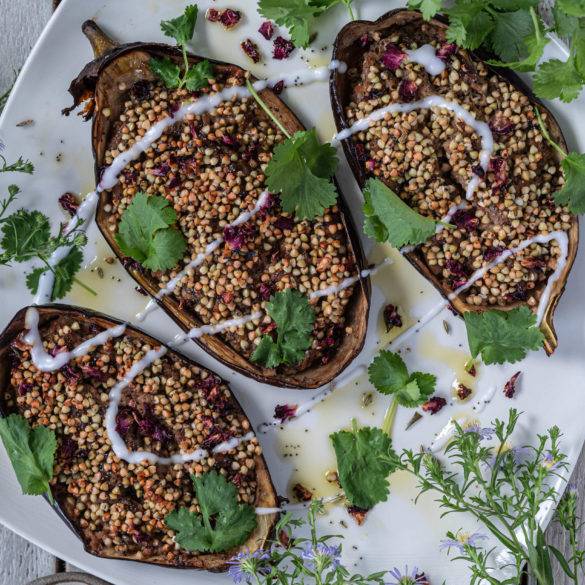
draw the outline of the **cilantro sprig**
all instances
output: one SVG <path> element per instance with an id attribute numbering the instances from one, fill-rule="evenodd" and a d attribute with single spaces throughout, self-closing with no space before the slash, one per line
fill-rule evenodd
<path id="1" fill-rule="evenodd" d="M 229 482 L 221 475 L 213 470 L 203 475 L 192 477 L 196 499 L 200 509 L 200 514 L 195 513 L 186 508 L 180 508 L 167 515 L 165 521 L 168 527 L 176 533 L 175 540 L 181 548 L 191 551 L 216 553 L 228 550 L 245 542 L 256 526 L 256 514 L 253 506 L 238 503 L 237 490 L 233 483 Z"/>
<path id="2" fill-rule="evenodd" d="M 74 282 L 94 295 L 98 293 L 80 281 L 75 276 L 81 267 L 83 259 L 81 250 L 87 241 L 86 235 L 76 230 L 66 234 L 62 225 L 56 237 L 51 235 L 51 227 L 48 217 L 38 211 L 21 209 L 7 217 L 3 217 L 8 207 L 14 200 L 19 192 L 19 188 L 13 185 L 9 187 L 9 196 L 0 203 L 0 267 L 37 259 L 43 263 L 42 267 L 35 268 L 26 278 L 27 287 L 33 294 L 37 293 L 40 279 L 43 274 L 50 271 L 55 277 L 51 300 L 53 301 L 64 297 L 71 289 Z M 71 248 L 70 252 L 54 266 L 50 264 L 49 259 L 56 250 L 63 247 Z"/>
<path id="3" fill-rule="evenodd" d="M 491 310 L 483 312 L 466 312 L 464 316 L 470 350 L 474 359 L 480 354 L 485 364 L 491 364 L 514 363 L 525 358 L 529 350 L 537 350 L 541 348 L 545 338 L 537 325 L 536 316 L 527 307 L 523 306 L 507 311 Z"/>
<path id="4" fill-rule="evenodd" d="M 339 480 L 347 499 L 352 505 L 368 510 L 374 507 L 378 503 L 387 500 L 389 493 L 388 475 L 395 469 L 389 458 L 392 453 L 392 443 L 387 433 L 378 428 L 372 427 L 358 428 L 355 418 L 350 431 L 343 430 L 329 435 L 336 453 Z"/>
<path id="5" fill-rule="evenodd" d="M 535 110 L 540 129 L 546 141 L 558 152 L 562 159 L 561 166 L 563 170 L 565 179 L 565 184 L 559 191 L 554 194 L 555 201 L 560 205 L 566 205 L 571 212 L 575 214 L 580 214 L 585 213 L 585 154 L 574 152 L 568 154 L 552 139 L 539 111 Z"/>
<path id="6" fill-rule="evenodd" d="M 399 354 L 383 349 L 368 367 L 369 380 L 379 393 L 393 396 L 393 400 L 385 416 L 381 429 L 390 434 L 397 409 L 399 405 L 409 408 L 414 408 L 426 402 L 434 392 L 437 378 L 431 374 L 420 372 L 414 372 L 410 374 L 403 360 Z"/>
<path id="7" fill-rule="evenodd" d="M 15 163 L 8 163 L 7 159 L 4 156 L 0 155 L 0 173 L 9 172 L 18 172 L 26 174 L 33 174 L 34 170 L 34 166 L 32 162 L 20 156 Z"/>
<path id="8" fill-rule="evenodd" d="M 142 192 L 138 192 L 134 197 L 127 209 L 123 212 L 116 237 L 117 242 L 122 252 L 140 263 L 145 267 L 153 271 L 161 271 L 170 269 L 177 265 L 186 250 L 186 242 L 182 233 L 175 227 L 177 216 L 167 199 L 158 195 L 148 196 Z"/>
<path id="9" fill-rule="evenodd" d="M 185 8 L 184 14 L 174 19 L 161 22 L 161 30 L 166 36 L 174 39 L 181 50 L 183 58 L 183 69 L 176 63 L 168 57 L 160 58 L 151 58 L 150 63 L 151 71 L 160 78 L 169 89 L 180 89 L 184 87 L 190 91 L 197 91 L 209 85 L 209 79 L 213 78 L 214 73 L 212 64 L 207 60 L 200 61 L 192 67 L 189 60 L 187 46 L 193 37 L 198 14 L 198 5 L 190 5 Z"/>
<path id="10" fill-rule="evenodd" d="M 280 193 L 282 209 L 300 219 L 312 219 L 321 215 L 329 207 L 335 204 L 337 197 L 336 189 L 331 180 L 335 173 L 339 160 L 334 149 L 330 143 L 321 144 L 314 129 L 297 132 L 292 136 L 266 105 L 248 79 L 247 88 L 261 107 L 288 139 L 276 146 L 271 160 L 265 170 L 267 187 L 271 192 Z"/>
<path id="11" fill-rule="evenodd" d="M 269 335 L 264 335 L 252 356 L 252 361 L 259 363 L 269 368 L 274 368 L 282 364 L 294 365 L 300 362 L 304 357 L 305 353 L 311 346 L 313 326 L 315 315 L 306 296 L 294 289 L 287 289 L 272 296 L 266 307 L 267 313 L 276 324 L 276 341 Z"/>
<path id="12" fill-rule="evenodd" d="M 437 222 L 422 216 L 410 207 L 393 191 L 378 179 L 369 179 L 363 191 L 364 197 L 364 233 L 379 242 L 388 242 L 393 246 L 399 249 L 407 245 L 417 245 L 423 243 L 435 234 Z"/>
<path id="13" fill-rule="evenodd" d="M 292 41 L 296 46 L 306 48 L 311 40 L 311 32 L 317 19 L 333 7 L 341 4 L 347 7 L 351 20 L 355 20 L 352 4 L 354 0 L 259 0 L 258 9 L 261 15 L 266 18 L 274 21 L 281 26 L 288 27 Z"/>
<path id="14" fill-rule="evenodd" d="M 57 443 L 54 431 L 42 426 L 32 428 L 27 420 L 21 415 L 13 414 L 5 418 L 0 419 L 0 437 L 4 445 L 23 493 L 27 495 L 46 495 L 51 503 L 54 503 L 49 484 L 53 476 L 53 469 Z"/>

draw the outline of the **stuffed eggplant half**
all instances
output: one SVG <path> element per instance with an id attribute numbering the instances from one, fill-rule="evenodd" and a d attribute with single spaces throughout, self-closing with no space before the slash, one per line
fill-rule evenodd
<path id="1" fill-rule="evenodd" d="M 42 426 L 54 433 L 57 445 L 50 488 L 56 509 L 83 542 L 87 552 L 102 557 L 141 561 L 174 567 L 225 570 L 227 561 L 239 551 L 262 548 L 273 528 L 278 514 L 256 515 L 257 507 L 275 510 L 278 500 L 258 441 L 251 432 L 251 424 L 227 386 L 218 376 L 171 350 L 144 369 L 122 390 L 115 415 L 111 412 L 114 389 L 140 359 L 162 344 L 131 326 L 106 340 L 91 344 L 90 350 L 69 360 L 56 371 L 42 371 L 34 365 L 33 342 L 27 335 L 27 308 L 17 313 L 0 338 L 0 411 L 3 416 L 19 415 L 34 428 Z M 64 306 L 33 307 L 38 324 L 35 328 L 42 351 L 53 358 L 75 349 L 82 343 L 120 324 L 107 317 L 85 310 Z M 208 489 L 196 482 L 212 481 L 211 490 L 222 490 L 222 504 L 218 507 Z M 217 534 L 202 534 L 202 512 L 213 513 L 208 520 Z M 121 441 L 129 454 L 118 458 L 113 445 Z M 183 520 L 188 534 L 182 534 L 177 517 Z M 232 516 L 214 517 L 230 507 Z M 108 416 L 112 418 L 116 436 L 108 425 Z"/>
<path id="2" fill-rule="evenodd" d="M 278 195 L 267 195 L 265 169 L 276 147 L 286 139 L 279 125 L 291 134 L 304 129 L 296 117 L 272 90 L 266 89 L 258 93 L 280 125 L 275 124 L 250 95 L 229 99 L 220 98 L 216 109 L 200 114 L 190 114 L 172 124 L 140 156 L 122 167 L 117 185 L 101 192 L 96 220 L 104 236 L 134 278 L 185 331 L 200 325 L 214 325 L 259 311 L 264 316 L 218 335 L 199 338 L 197 343 L 216 358 L 243 373 L 264 382 L 285 387 L 314 388 L 323 385 L 340 373 L 362 349 L 365 338 L 369 305 L 369 283 L 365 281 L 311 302 L 315 315 L 311 344 L 298 362 L 271 367 L 250 359 L 263 335 L 275 336 L 275 324 L 265 311 L 273 294 L 292 288 L 304 295 L 334 286 L 358 274 L 363 267 L 362 251 L 340 192 L 337 203 L 315 219 L 299 219 L 283 211 Z M 86 102 L 86 114 L 93 117 L 93 145 L 98 183 L 116 160 L 138 144 L 160 120 L 172 120 L 181 106 L 219 96 L 227 88 L 246 88 L 246 74 L 243 68 L 206 60 L 213 73 L 208 85 L 198 90 L 168 89 L 152 71 L 152 58 L 175 64 L 183 64 L 181 52 L 167 45 L 141 44 L 114 46 L 94 22 L 88 22 L 83 27 L 99 58 L 87 66 L 70 88 L 77 105 Z M 124 255 L 117 237 L 123 216 L 138 193 L 164 197 L 177 216 L 177 226 L 186 241 L 185 253 L 176 266 L 168 270 L 151 270 Z M 176 282 L 176 276 L 202 254 L 206 257 Z M 246 222 L 233 225 L 244 212 L 252 213 Z M 193 68 L 203 60 L 192 55 L 188 59 Z M 255 208 L 264 194 L 267 203 Z M 167 295 L 169 283 L 173 283 L 173 292 Z"/>
<path id="3" fill-rule="evenodd" d="M 528 88 L 510 71 L 493 68 L 476 55 L 446 41 L 446 24 L 439 20 L 425 21 L 417 11 L 395 10 L 372 22 L 359 21 L 348 24 L 337 36 L 333 57 L 348 63 L 348 74 L 333 72 L 330 85 L 332 104 L 339 132 L 345 131 L 384 107 L 390 110 L 342 141 L 355 177 L 363 187 L 370 178 L 378 178 L 421 215 L 453 224 L 406 254 L 410 262 L 445 296 L 459 313 L 497 308 L 504 311 L 524 304 L 540 314 L 547 353 L 552 353 L 558 344 L 552 320 L 578 248 L 578 219 L 554 201 L 554 195 L 564 183 L 559 154 L 546 142 L 538 122 L 538 111 L 551 137 L 566 151 L 561 129 L 549 111 L 533 98 Z M 470 277 L 495 261 L 502 252 L 522 246 L 529 239 L 561 232 L 561 237 L 531 244 L 491 269 L 468 288 L 462 289 Z"/>

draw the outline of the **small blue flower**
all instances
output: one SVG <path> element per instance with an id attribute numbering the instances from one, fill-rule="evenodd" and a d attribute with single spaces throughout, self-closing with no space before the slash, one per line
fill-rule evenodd
<path id="1" fill-rule="evenodd" d="M 396 567 L 388 573 L 396 580 L 387 583 L 386 585 L 428 585 L 428 580 L 424 572 L 419 572 L 419 569 L 415 567 L 411 573 L 406 565 L 403 573 L 402 571 Z"/>
<path id="2" fill-rule="evenodd" d="M 314 568 L 316 567 L 321 569 L 330 566 L 334 569 L 338 568 L 340 564 L 341 546 L 329 546 L 323 543 L 318 543 L 316 547 L 313 547 L 311 543 L 306 543 L 305 547 L 300 556 Z"/>
<path id="3" fill-rule="evenodd" d="M 245 583 L 251 583 L 254 576 L 261 573 L 265 568 L 262 563 L 270 558 L 269 554 L 262 550 L 258 550 L 252 553 L 248 551 L 241 552 L 234 556 L 228 562 L 229 567 L 228 574 L 236 584 Z"/>
<path id="4" fill-rule="evenodd" d="M 451 538 L 443 539 L 440 544 L 440 550 L 455 548 L 461 553 L 465 553 L 465 546 L 477 547 L 480 541 L 487 539 L 487 536 L 478 532 L 471 534 L 462 532 L 457 534 L 457 538 Z"/>
<path id="5" fill-rule="evenodd" d="M 479 422 L 475 422 L 465 428 L 465 433 L 476 433 L 480 439 L 491 439 L 494 434 L 494 429 L 487 427 L 481 427 Z"/>
<path id="6" fill-rule="evenodd" d="M 512 457 L 514 462 L 516 465 L 520 464 L 525 457 L 531 454 L 531 450 L 527 447 L 513 447 L 506 450 L 500 455 L 504 456 Z M 495 450 L 491 457 L 485 462 L 488 467 L 493 468 L 496 462 L 496 452 Z"/>
<path id="7" fill-rule="evenodd" d="M 549 451 L 548 450 L 541 464 L 542 466 L 550 471 L 552 471 L 556 469 L 559 465 L 559 461 L 558 460 L 554 458 L 553 454 Z"/>

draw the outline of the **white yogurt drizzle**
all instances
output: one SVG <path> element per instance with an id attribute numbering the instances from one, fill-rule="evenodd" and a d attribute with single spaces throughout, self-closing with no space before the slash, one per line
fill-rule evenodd
<path id="1" fill-rule="evenodd" d="M 180 282 L 192 271 L 200 265 L 223 244 L 224 238 L 220 237 L 207 245 L 204 252 L 200 253 L 190 262 L 172 279 L 149 302 L 144 310 L 136 315 L 137 320 L 141 322 L 151 313 L 157 310 L 159 307 L 156 302 L 173 293 Z M 257 215 L 268 200 L 270 193 L 265 190 L 260 196 L 254 208 L 250 211 L 241 213 L 232 223 L 227 225 L 224 229 L 239 226 L 249 221 Z"/>
<path id="2" fill-rule="evenodd" d="M 284 504 L 283 506 L 270 508 L 266 507 L 256 507 L 256 514 L 261 516 L 279 513 L 286 511 L 296 512 L 308 509 L 311 504 L 311 500 L 307 502 L 302 502 L 290 504 Z M 334 503 L 343 499 L 345 499 L 345 495 L 341 493 L 334 495 L 320 498 L 320 501 L 324 504 Z"/>
<path id="3" fill-rule="evenodd" d="M 166 130 L 176 123 L 182 121 L 189 115 L 202 115 L 212 111 L 225 101 L 248 98 L 252 95 L 245 86 L 230 86 L 217 93 L 203 96 L 190 103 L 184 104 L 172 115 L 159 121 L 148 130 L 143 137 L 115 158 L 110 166 L 106 168 L 96 189 L 87 196 L 65 229 L 66 234 L 75 229 L 87 231 L 88 221 L 94 216 L 100 193 L 113 188 L 117 183 L 120 175 L 129 163 L 135 160 L 150 148 L 163 134 Z M 256 91 L 272 88 L 282 81 L 286 87 L 306 84 L 317 81 L 326 81 L 333 70 L 344 74 L 347 70 L 347 64 L 334 59 L 328 66 L 305 70 L 265 80 L 256 81 L 253 85 Z M 34 299 L 36 305 L 47 303 L 51 301 L 54 284 L 54 273 L 48 270 L 41 276 L 37 293 Z M 72 247 L 60 247 L 48 259 L 49 266 L 54 267 L 70 253 Z"/>
<path id="4" fill-rule="evenodd" d="M 421 64 L 428 73 L 433 76 L 440 75 L 445 70 L 446 66 L 445 62 L 436 56 L 436 48 L 429 44 L 425 44 L 414 50 L 407 50 L 405 51 L 410 62 Z"/>
<path id="5" fill-rule="evenodd" d="M 497 390 L 495 386 L 492 386 L 473 404 L 472 409 L 475 413 L 480 413 L 484 411 L 487 406 L 495 396 Z"/>
<path id="6" fill-rule="evenodd" d="M 477 120 L 471 113 L 458 103 L 449 101 L 438 95 L 431 95 L 426 98 L 410 103 L 395 103 L 375 110 L 349 127 L 336 134 L 332 140 L 332 145 L 337 145 L 357 133 L 367 130 L 376 122 L 384 119 L 388 114 L 399 113 L 408 113 L 420 109 L 440 108 L 449 110 L 457 117 L 462 120 L 481 137 L 482 147 L 479 157 L 479 162 L 483 170 L 487 171 L 489 163 L 494 147 L 494 141 L 492 133 L 487 123 Z M 466 199 L 471 200 L 480 182 L 480 177 L 473 175 L 467 186 L 466 193 Z"/>

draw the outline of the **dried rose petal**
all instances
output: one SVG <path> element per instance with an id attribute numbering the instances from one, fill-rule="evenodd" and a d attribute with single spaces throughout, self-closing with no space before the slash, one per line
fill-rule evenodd
<path id="1" fill-rule="evenodd" d="M 127 434 L 135 422 L 132 410 L 127 407 L 123 407 L 125 408 L 120 408 L 118 414 L 116 418 L 116 431 L 123 437 Z"/>
<path id="2" fill-rule="evenodd" d="M 509 398 L 513 398 L 516 392 L 516 387 L 518 379 L 521 374 L 521 371 L 517 371 L 506 383 L 504 387 L 504 393 L 505 397 Z"/>
<path id="3" fill-rule="evenodd" d="M 367 514 L 369 510 L 355 506 L 348 506 L 347 509 L 348 513 L 353 517 L 357 524 L 361 526 L 365 521 Z"/>
<path id="4" fill-rule="evenodd" d="M 366 49 L 370 46 L 372 41 L 370 36 L 369 33 L 364 33 L 359 39 L 359 44 L 361 48 Z"/>
<path id="5" fill-rule="evenodd" d="M 388 304 L 385 308 L 383 312 L 384 324 L 385 322 L 387 332 L 391 331 L 395 327 L 402 327 L 403 323 L 402 319 L 395 305 Z"/>
<path id="6" fill-rule="evenodd" d="M 403 80 L 400 84 L 398 89 L 399 95 L 403 101 L 409 102 L 415 100 L 418 94 L 418 88 L 417 84 L 413 81 L 407 80 Z"/>
<path id="7" fill-rule="evenodd" d="M 472 390 L 468 387 L 462 384 L 459 384 L 456 391 L 458 399 L 461 400 L 465 400 L 472 394 Z"/>
<path id="8" fill-rule="evenodd" d="M 76 372 L 70 364 L 67 364 L 59 370 L 63 375 L 68 382 L 72 384 L 76 383 L 80 380 L 81 376 L 79 372 Z"/>
<path id="9" fill-rule="evenodd" d="M 275 95 L 280 95 L 284 89 L 284 80 L 280 80 L 282 81 L 277 82 L 272 88 L 273 93 L 277 94 Z"/>
<path id="10" fill-rule="evenodd" d="M 489 126 L 493 133 L 501 135 L 505 135 L 511 133 L 514 129 L 515 126 L 513 122 L 502 113 L 499 111 L 490 119 Z"/>
<path id="11" fill-rule="evenodd" d="M 258 31 L 266 40 L 271 40 L 275 30 L 274 24 L 270 21 L 264 21 L 261 25 Z"/>
<path id="12" fill-rule="evenodd" d="M 166 176 L 171 170 L 171 166 L 167 163 L 163 163 L 163 164 L 158 166 L 151 169 L 151 171 L 154 176 L 161 177 Z"/>
<path id="13" fill-rule="evenodd" d="M 206 437 L 202 444 L 203 449 L 210 451 L 217 446 L 227 441 L 231 438 L 231 434 L 229 432 L 215 428 L 210 435 Z"/>
<path id="14" fill-rule="evenodd" d="M 259 288 L 260 294 L 261 299 L 265 301 L 269 300 L 272 294 L 272 290 L 270 286 L 268 285 L 269 284 L 261 283 Z"/>
<path id="15" fill-rule="evenodd" d="M 69 214 L 72 218 L 76 214 L 80 204 L 78 200 L 76 195 L 70 192 L 67 192 L 59 197 L 59 203 L 63 210 Z"/>
<path id="16" fill-rule="evenodd" d="M 99 368 L 88 364 L 81 365 L 82 372 L 85 377 L 99 381 L 105 381 L 108 377 L 106 373 L 102 372 Z"/>
<path id="17" fill-rule="evenodd" d="M 72 440 L 69 436 L 63 436 L 60 441 L 59 450 L 59 454 L 62 459 L 67 460 L 71 460 L 76 454 L 78 450 L 78 446 L 76 442 Z"/>
<path id="18" fill-rule="evenodd" d="M 256 143 L 251 143 L 253 144 L 248 145 L 244 151 L 241 156 L 244 161 L 248 161 L 251 160 L 256 157 L 259 147 Z"/>
<path id="19" fill-rule="evenodd" d="M 22 382 L 18 385 L 17 392 L 18 396 L 24 396 L 33 388 L 33 384 L 31 383 L 26 382 Z"/>
<path id="20" fill-rule="evenodd" d="M 224 145 L 229 146 L 235 148 L 239 147 L 239 141 L 234 137 L 228 134 L 224 134 L 223 136 L 222 134 L 222 141 Z"/>
<path id="21" fill-rule="evenodd" d="M 279 216 L 275 222 L 275 226 L 282 231 L 287 230 L 292 230 L 295 224 L 293 218 L 285 216 Z"/>
<path id="22" fill-rule="evenodd" d="M 249 237 L 255 233 L 255 227 L 250 224 L 242 224 L 244 225 L 232 226 L 227 226 L 224 230 L 224 239 L 233 251 L 239 251 L 245 243 Z"/>
<path id="23" fill-rule="evenodd" d="M 295 48 L 293 43 L 289 40 L 286 39 L 279 35 L 274 41 L 273 53 L 273 57 L 278 60 L 283 60 L 288 58 Z"/>
<path id="24" fill-rule="evenodd" d="M 395 45 L 389 44 L 381 57 L 381 61 L 384 66 L 393 71 L 399 68 L 406 57 L 406 54 L 402 51 Z"/>
<path id="25" fill-rule="evenodd" d="M 240 21 L 242 16 L 240 11 L 234 10 L 229 8 L 222 11 L 219 19 L 222 25 L 227 29 L 231 29 L 235 27 Z"/>
<path id="26" fill-rule="evenodd" d="M 456 276 L 466 278 L 468 274 L 467 270 L 464 264 L 455 260 L 451 259 L 447 259 L 445 263 L 446 269 L 452 274 Z"/>
<path id="27" fill-rule="evenodd" d="M 483 167 L 481 165 L 477 164 L 472 166 L 472 173 L 481 178 L 485 177 L 485 171 Z"/>
<path id="28" fill-rule="evenodd" d="M 471 209 L 465 209 L 456 211 L 451 218 L 450 222 L 457 226 L 458 228 L 463 229 L 470 231 L 474 230 L 478 227 L 479 223 L 479 219 L 475 215 L 475 211 Z"/>
<path id="29" fill-rule="evenodd" d="M 537 257 L 532 256 L 530 257 L 524 258 L 520 260 L 520 264 L 524 267 L 534 271 L 539 270 L 544 270 L 547 265 L 546 261 L 542 259 Z"/>
<path id="30" fill-rule="evenodd" d="M 365 162 L 367 157 L 365 149 L 365 146 L 361 143 L 355 143 L 354 146 L 355 153 L 357 157 L 361 162 Z"/>
<path id="31" fill-rule="evenodd" d="M 280 420 L 280 422 L 284 422 L 291 419 L 295 417 L 298 408 L 298 404 L 284 404 L 275 406 L 274 415 L 274 419 Z"/>
<path id="32" fill-rule="evenodd" d="M 526 289 L 526 285 L 521 281 L 516 287 L 514 291 L 506 296 L 506 301 L 526 301 L 528 297 L 528 290 Z"/>
<path id="33" fill-rule="evenodd" d="M 293 486 L 292 491 L 296 499 L 300 502 L 305 502 L 309 501 L 313 499 L 313 493 L 307 488 L 300 483 L 297 483 Z"/>
<path id="34" fill-rule="evenodd" d="M 254 63 L 258 63 L 261 58 L 260 52 L 258 46 L 250 39 L 248 38 L 242 42 L 240 46 L 243 51 Z"/>
<path id="35" fill-rule="evenodd" d="M 365 164 L 366 170 L 370 171 L 368 172 L 373 172 L 375 169 L 375 161 L 372 159 L 368 159 Z"/>
<path id="36" fill-rule="evenodd" d="M 497 156 L 490 159 L 489 167 L 489 171 L 494 174 L 493 188 L 497 188 L 507 184 L 508 180 L 508 164 L 507 160 L 501 157 Z"/>
<path id="37" fill-rule="evenodd" d="M 432 397 L 422 405 L 422 410 L 426 412 L 430 412 L 432 416 L 433 415 L 439 412 L 446 404 L 446 400 L 444 398 L 437 396 Z"/>
<path id="38" fill-rule="evenodd" d="M 49 350 L 49 354 L 53 357 L 61 353 L 68 351 L 67 347 L 65 346 L 58 346 L 60 347 L 51 348 L 53 349 Z"/>
<path id="39" fill-rule="evenodd" d="M 484 259 L 489 262 L 493 261 L 501 255 L 505 250 L 505 248 L 501 246 L 493 246 L 488 248 L 484 252 Z"/>
<path id="40" fill-rule="evenodd" d="M 455 53 L 457 50 L 457 46 L 452 43 L 443 43 L 436 52 L 436 56 L 440 59 L 444 60 Z"/>
<path id="41" fill-rule="evenodd" d="M 214 8 L 209 8 L 206 13 L 206 19 L 210 21 L 211 22 L 218 22 L 220 19 L 221 15 L 220 11 Z"/>

